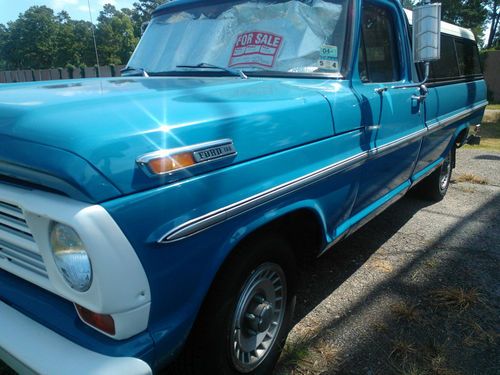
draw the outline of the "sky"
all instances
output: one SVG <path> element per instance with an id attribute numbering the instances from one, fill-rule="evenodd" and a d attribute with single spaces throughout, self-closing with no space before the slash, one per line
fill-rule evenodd
<path id="1" fill-rule="evenodd" d="M 0 23 L 6 24 L 9 21 L 16 20 L 19 14 L 27 10 L 30 6 L 37 5 L 45 5 L 55 10 L 56 13 L 62 10 L 66 10 L 70 15 L 72 19 L 76 19 L 89 20 L 88 4 L 88 0 L 0 0 Z M 90 0 L 92 14 L 94 21 L 97 17 L 99 12 L 104 4 L 109 3 L 116 6 L 118 9 L 126 7 L 129 9 L 136 0 Z"/>

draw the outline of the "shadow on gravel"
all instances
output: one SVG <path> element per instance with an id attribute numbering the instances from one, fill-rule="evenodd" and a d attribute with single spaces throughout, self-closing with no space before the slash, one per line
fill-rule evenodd
<path id="1" fill-rule="evenodd" d="M 498 275 L 498 254 L 500 250 L 498 230 L 500 226 L 500 194 L 496 194 L 490 201 L 471 213 L 475 221 L 462 220 L 450 228 L 432 243 L 424 243 L 419 250 L 408 254 L 408 261 L 401 267 L 391 270 L 364 295 L 349 296 L 349 312 L 339 316 L 326 316 L 320 327 L 313 327 L 310 332 L 304 331 L 304 339 L 286 350 L 277 369 L 277 374 L 428 374 L 445 375 L 468 374 L 500 374 L 500 352 L 498 343 L 500 328 L 498 321 L 500 286 Z M 427 203 L 408 197 L 395 204 L 348 239 L 332 249 L 330 254 L 305 267 L 298 298 L 297 322 L 305 316 L 349 278 L 418 211 L 425 207 Z M 362 340 L 338 340 L 337 331 L 345 330 L 352 327 Z M 324 364 L 320 371 L 316 371 L 309 355 L 311 350 L 321 353 Z M 364 320 L 369 310 L 376 311 L 368 319 Z M 331 347 L 332 343 L 340 343 L 340 347 Z M 463 239 L 457 245 L 456 237 Z"/>
<path id="2" fill-rule="evenodd" d="M 474 159 L 483 160 L 489 160 L 496 161 L 500 160 L 500 156 L 493 155 L 489 154 L 490 155 L 479 155 L 474 157 Z"/>
<path id="3" fill-rule="evenodd" d="M 410 194 L 399 201 L 361 228 L 347 239 L 334 246 L 329 252 L 320 258 L 303 266 L 295 316 L 295 322 L 299 321 L 342 284 L 386 242 L 396 233 L 420 210 L 433 204 L 431 202 L 415 199 Z"/>

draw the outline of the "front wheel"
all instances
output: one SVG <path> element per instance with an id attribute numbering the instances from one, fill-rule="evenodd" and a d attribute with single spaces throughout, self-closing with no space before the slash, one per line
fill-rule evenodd
<path id="1" fill-rule="evenodd" d="M 446 194 L 450 183 L 452 171 L 452 151 L 451 151 L 444 160 L 440 167 L 427 177 L 417 186 L 417 190 L 420 196 L 425 199 L 437 202 L 442 200 Z"/>
<path id="2" fill-rule="evenodd" d="M 271 374 L 281 352 L 285 340 L 290 329 L 295 305 L 296 263 L 289 245 L 284 239 L 274 236 L 267 236 L 245 244 L 237 252 L 223 267 L 213 286 L 201 311 L 185 352 L 178 361 L 184 364 L 180 369 L 183 374 L 249 374 L 258 375 Z"/>

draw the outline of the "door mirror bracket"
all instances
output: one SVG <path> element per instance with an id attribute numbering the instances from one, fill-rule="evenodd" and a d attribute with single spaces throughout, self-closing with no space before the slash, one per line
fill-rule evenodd
<path id="1" fill-rule="evenodd" d="M 441 7 L 441 3 L 430 3 L 430 0 L 424 0 L 424 4 L 413 8 L 413 16 L 412 54 L 414 63 L 424 63 L 424 76 L 421 82 L 403 85 L 397 85 L 389 87 L 392 89 L 399 89 L 420 87 L 421 94 L 419 98 L 427 96 L 425 85 L 429 78 L 431 61 L 439 60 L 440 56 L 440 45 Z M 381 94 L 386 90 L 375 89 L 377 93 Z"/>

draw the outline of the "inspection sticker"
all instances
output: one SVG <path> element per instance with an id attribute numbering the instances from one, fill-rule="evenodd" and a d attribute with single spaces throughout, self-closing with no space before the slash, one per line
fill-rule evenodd
<path id="1" fill-rule="evenodd" d="M 329 45 L 322 45 L 320 48 L 320 55 L 318 63 L 320 69 L 330 70 L 336 72 L 340 71 L 339 70 L 338 57 L 338 53 L 337 46 Z"/>
<path id="2" fill-rule="evenodd" d="M 266 67 L 273 67 L 275 63 L 277 55 L 283 43 L 283 37 L 269 32 L 253 31 L 240 34 L 236 37 L 236 41 L 232 51 L 231 57 L 229 63 L 229 67 L 246 65 L 247 66 L 256 65 Z"/>

